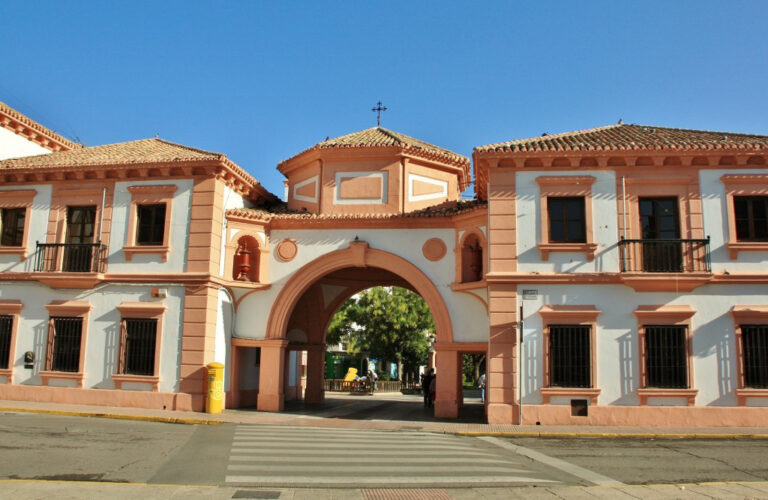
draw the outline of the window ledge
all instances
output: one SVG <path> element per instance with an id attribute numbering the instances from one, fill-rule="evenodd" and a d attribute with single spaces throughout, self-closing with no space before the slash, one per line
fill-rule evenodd
<path id="1" fill-rule="evenodd" d="M 487 288 L 487 283 L 484 279 L 479 281 L 467 282 L 455 282 L 450 285 L 452 290 L 459 291 L 481 289 Z"/>
<path id="2" fill-rule="evenodd" d="M 542 404 L 550 404 L 550 398 L 553 397 L 565 396 L 563 397 L 575 396 L 588 397 L 590 400 L 590 404 L 595 405 L 597 404 L 597 399 L 602 390 L 598 388 L 576 388 L 554 387 L 540 388 L 540 392 L 542 396 Z"/>
<path id="3" fill-rule="evenodd" d="M 768 398 L 768 389 L 750 388 L 743 388 L 735 390 L 738 400 L 739 406 L 746 406 L 747 398 Z"/>
<path id="4" fill-rule="evenodd" d="M 588 261 L 593 261 L 598 244 L 594 243 L 541 243 L 537 245 L 541 254 L 542 260 L 547 261 L 551 252 L 560 252 L 585 253 Z"/>
<path id="5" fill-rule="evenodd" d="M 154 392 L 158 392 L 159 376 L 149 376 L 126 374 L 113 374 L 112 378 L 115 383 L 115 389 L 123 389 L 122 385 L 125 383 L 142 383 L 151 384 Z"/>
<path id="6" fill-rule="evenodd" d="M 647 398 L 652 397 L 686 398 L 688 407 L 695 404 L 695 398 L 698 393 L 698 389 L 676 389 L 654 388 L 645 388 L 636 390 L 640 399 L 640 405 L 647 405 Z"/>
<path id="7" fill-rule="evenodd" d="M 140 246 L 125 246 L 122 248 L 128 262 L 132 262 L 133 255 L 138 254 L 160 254 L 164 263 L 167 261 L 168 255 L 170 250 L 169 246 L 159 245 L 142 245 Z"/>
<path id="8" fill-rule="evenodd" d="M 41 376 L 43 385 L 47 386 L 51 385 L 49 383 L 50 379 L 61 379 L 76 380 L 78 388 L 82 388 L 84 376 L 84 373 L 80 372 L 69 372 L 47 371 L 40 371 L 40 376 Z"/>
<path id="9" fill-rule="evenodd" d="M 737 259 L 740 251 L 768 251 L 768 242 L 760 241 L 740 241 L 736 242 L 727 242 L 726 245 L 729 250 L 731 260 Z"/>
<path id="10" fill-rule="evenodd" d="M 0 254 L 12 255 L 14 254 L 19 255 L 21 261 L 25 261 L 27 256 L 27 251 L 26 247 L 22 246 L 20 247 L 0 246 Z"/>

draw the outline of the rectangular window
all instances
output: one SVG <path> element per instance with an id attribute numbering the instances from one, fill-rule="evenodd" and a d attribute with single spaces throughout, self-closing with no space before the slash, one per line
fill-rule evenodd
<path id="1" fill-rule="evenodd" d="M 742 334 L 745 387 L 754 388 L 768 389 L 768 325 L 741 325 Z"/>
<path id="2" fill-rule="evenodd" d="M 136 318 L 126 318 L 123 321 L 122 368 L 119 373 L 135 375 L 154 376 L 156 338 L 158 319 Z"/>
<path id="3" fill-rule="evenodd" d="M 11 338 L 13 322 L 13 316 L 9 315 L 0 315 L 0 369 L 9 369 L 10 359 Z"/>
<path id="4" fill-rule="evenodd" d="M 549 241 L 553 243 L 586 243 L 585 206 L 584 197 L 547 197 L 547 207 L 549 218 L 549 226 L 550 236 Z"/>
<path id="5" fill-rule="evenodd" d="M 151 245 L 156 246 L 163 245 L 164 237 L 166 210 L 166 203 L 159 204 L 149 204 L 137 205 L 136 209 L 137 217 L 137 222 L 136 245 Z"/>
<path id="6" fill-rule="evenodd" d="M 590 350 L 590 327 L 581 325 L 554 325 L 549 327 L 550 386 L 557 387 L 591 387 Z"/>
<path id="7" fill-rule="evenodd" d="M 660 388 L 683 389 L 688 388 L 687 367 L 686 326 L 667 326 L 645 325 L 647 387 Z"/>
<path id="8" fill-rule="evenodd" d="M 69 372 L 78 372 L 79 368 L 82 333 L 83 318 L 75 317 L 51 317 L 53 330 L 52 341 L 52 346 L 49 339 L 50 359 L 49 369 L 52 371 Z"/>
<path id="9" fill-rule="evenodd" d="M 768 241 L 768 196 L 733 196 L 736 228 L 736 239 L 739 241 Z"/>
<path id="10" fill-rule="evenodd" d="M 23 243 L 23 237 L 26 214 L 26 208 L 3 208 L 0 213 L 1 234 L 0 239 L 0 246 L 20 247 Z"/>

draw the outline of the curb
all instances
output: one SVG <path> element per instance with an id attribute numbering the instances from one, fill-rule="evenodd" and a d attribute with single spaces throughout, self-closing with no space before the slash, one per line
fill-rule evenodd
<path id="1" fill-rule="evenodd" d="M 614 438 L 651 439 L 720 439 L 724 440 L 747 439 L 768 439 L 768 434 L 716 433 L 645 433 L 629 432 L 625 433 L 619 432 L 514 432 L 454 431 L 453 434 L 469 436 L 515 437 L 552 438 Z"/>
<path id="2" fill-rule="evenodd" d="M 481 436 L 516 438 L 578 438 L 609 439 L 625 438 L 632 439 L 676 439 L 740 440 L 741 439 L 768 440 L 768 433 L 649 433 L 627 432 L 552 432 L 540 431 L 536 432 L 526 431 L 474 431 L 444 430 L 425 430 L 421 431 L 474 437 Z M 240 422 L 199 418 L 151 416 L 98 412 L 7 407 L 0 406 L 0 411 L 44 414 L 66 416 L 71 416 L 115 419 L 189 425 L 218 425 L 228 423 L 236 424 Z M 278 422 L 268 425 L 283 425 Z M 249 423 L 254 426 L 259 423 Z"/>
<path id="3" fill-rule="evenodd" d="M 226 422 L 217 420 L 174 417 L 168 417 L 135 415 L 81 411 L 55 410 L 41 409 L 7 407 L 0 407 L 0 411 L 17 412 L 47 414 L 53 415 L 86 417 L 107 418 L 112 419 L 142 421 L 166 423 L 192 425 L 218 425 Z"/>

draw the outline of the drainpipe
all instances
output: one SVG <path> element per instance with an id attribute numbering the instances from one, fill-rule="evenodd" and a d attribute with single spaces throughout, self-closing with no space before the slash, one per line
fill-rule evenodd
<path id="1" fill-rule="evenodd" d="M 102 241 L 101 234 L 103 226 L 103 222 L 105 206 L 106 194 L 106 187 L 103 188 L 102 197 L 101 210 L 100 212 L 99 229 L 97 234 L 99 243 Z"/>
<path id="2" fill-rule="evenodd" d="M 519 339 L 519 390 L 519 403 L 520 423 L 522 426 L 523 418 L 523 341 L 524 337 L 523 332 L 523 305 L 522 300 L 519 309 L 520 318 L 519 321 L 519 328 L 520 332 Z"/>

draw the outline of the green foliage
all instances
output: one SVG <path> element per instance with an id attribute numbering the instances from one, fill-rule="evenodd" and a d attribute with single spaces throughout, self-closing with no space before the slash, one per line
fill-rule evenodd
<path id="1" fill-rule="evenodd" d="M 406 371 L 421 364 L 426 364 L 430 345 L 429 337 L 434 331 L 434 322 L 426 302 L 417 294 L 399 287 L 374 287 L 361 292 L 344 303 L 331 320 L 327 335 L 327 344 L 334 344 L 346 339 L 349 343 L 348 352 L 366 354 L 371 357 L 396 362 L 406 367 Z"/>

